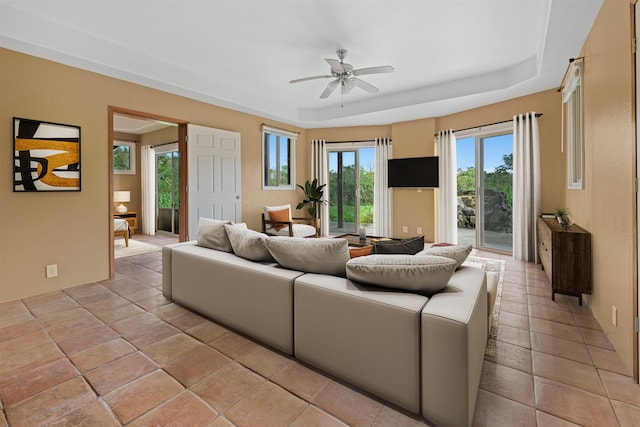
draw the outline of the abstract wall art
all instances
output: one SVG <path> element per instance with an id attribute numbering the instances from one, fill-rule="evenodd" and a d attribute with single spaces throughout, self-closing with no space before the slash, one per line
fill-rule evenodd
<path id="1" fill-rule="evenodd" d="M 75 126 L 14 117 L 14 192 L 76 191 L 81 191 L 80 156 L 80 126 Z"/>

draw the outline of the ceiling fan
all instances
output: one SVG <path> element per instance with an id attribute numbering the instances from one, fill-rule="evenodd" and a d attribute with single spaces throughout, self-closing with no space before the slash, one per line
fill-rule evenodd
<path id="1" fill-rule="evenodd" d="M 324 59 L 331 67 L 331 75 L 321 75 L 291 80 L 290 83 L 297 83 L 311 80 L 327 78 L 333 78 L 334 80 L 330 81 L 325 89 L 319 97 L 323 99 L 329 97 L 334 90 L 339 86 L 343 95 L 348 93 L 356 86 L 369 93 L 376 93 L 380 89 L 357 77 L 363 75 L 385 73 L 390 73 L 394 72 L 394 68 L 390 65 L 354 69 L 352 65 L 343 62 L 348 52 L 344 49 L 340 49 L 335 52 L 339 59 Z"/>

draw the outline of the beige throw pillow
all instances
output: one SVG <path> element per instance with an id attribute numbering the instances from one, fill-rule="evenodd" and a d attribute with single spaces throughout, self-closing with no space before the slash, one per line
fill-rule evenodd
<path id="1" fill-rule="evenodd" d="M 456 269 L 466 260 L 470 253 L 473 248 L 469 245 L 465 246 L 459 245 L 452 245 L 448 246 L 443 246 L 431 247 L 424 250 L 418 255 L 431 255 L 445 257 L 452 259 L 456 262 Z"/>
<path id="2" fill-rule="evenodd" d="M 351 259 L 346 266 L 347 278 L 354 281 L 378 286 L 409 291 L 427 295 L 431 295 L 446 287 L 455 269 L 455 261 L 448 258 L 436 256 L 388 255 L 372 255 Z"/>
<path id="3" fill-rule="evenodd" d="M 250 260 L 258 262 L 273 262 L 275 261 L 268 250 L 266 244 L 268 237 L 263 234 L 256 231 L 244 228 L 240 228 L 235 225 L 226 224 L 224 227 L 234 252 L 238 256 Z"/>
<path id="4" fill-rule="evenodd" d="M 231 221 L 226 221 L 200 217 L 198 221 L 197 240 L 197 244 L 200 246 L 226 252 L 232 252 L 233 250 L 224 227 L 225 224 L 231 224 Z"/>
<path id="5" fill-rule="evenodd" d="M 269 238 L 266 242 L 268 250 L 278 263 L 285 268 L 304 272 L 333 275 L 343 277 L 345 276 L 345 266 L 349 258 L 348 243 L 346 239 L 319 238 L 296 238 L 277 236 Z"/>

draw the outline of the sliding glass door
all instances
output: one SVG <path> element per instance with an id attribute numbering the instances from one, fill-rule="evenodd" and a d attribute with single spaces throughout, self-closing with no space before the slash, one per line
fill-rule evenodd
<path id="1" fill-rule="evenodd" d="M 513 175 L 513 140 L 512 133 L 496 133 L 463 137 L 457 140 L 456 152 L 458 177 L 458 243 L 463 244 L 470 244 L 476 247 L 511 252 L 513 231 L 512 224 Z"/>
<path id="2" fill-rule="evenodd" d="M 156 154 L 156 181 L 157 207 L 156 205 L 157 218 L 156 229 L 174 234 L 178 234 L 179 214 L 179 172 L 178 151 L 164 151 Z"/>
<path id="3" fill-rule="evenodd" d="M 328 197 L 329 203 L 329 232 L 333 234 L 358 233 L 360 226 L 366 227 L 369 235 L 373 230 L 374 174 L 374 161 L 375 147 L 351 148 L 333 148 L 328 151 L 329 175 Z"/>

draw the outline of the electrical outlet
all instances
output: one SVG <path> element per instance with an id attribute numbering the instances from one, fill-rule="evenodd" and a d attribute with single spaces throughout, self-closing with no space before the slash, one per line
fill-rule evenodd
<path id="1" fill-rule="evenodd" d="M 617 326 L 617 314 L 618 310 L 616 306 L 612 306 L 612 324 L 615 326 Z"/>
<path id="2" fill-rule="evenodd" d="M 422 227 L 417 227 L 417 234 L 420 235 L 421 235 L 423 231 L 422 232 Z"/>
<path id="3" fill-rule="evenodd" d="M 402 232 L 404 233 L 408 233 L 408 226 L 402 226 Z"/>
<path id="4" fill-rule="evenodd" d="M 57 277 L 58 274 L 57 269 L 57 264 L 53 264 L 51 265 L 47 265 L 46 268 L 46 278 L 52 278 Z"/>

